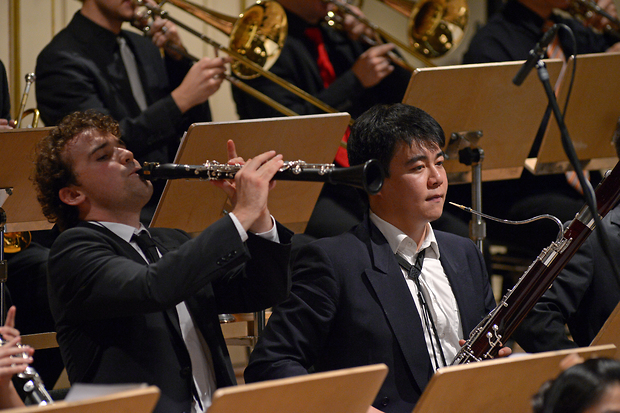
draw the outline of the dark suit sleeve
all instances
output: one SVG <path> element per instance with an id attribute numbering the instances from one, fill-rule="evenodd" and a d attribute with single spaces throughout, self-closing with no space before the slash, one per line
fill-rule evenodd
<path id="1" fill-rule="evenodd" d="M 551 287 L 541 298 L 515 332 L 515 338 L 524 350 L 531 352 L 537 352 L 557 350 L 578 347 L 575 343 L 566 336 L 565 325 L 570 318 L 577 310 L 592 281 L 594 269 L 592 241 L 595 239 L 591 236 L 581 247 L 558 276 Z"/>
<path id="2" fill-rule="evenodd" d="M 217 303 L 218 313 L 241 313 L 259 311 L 277 304 L 285 300 L 290 292 L 291 284 L 289 262 L 292 232 L 278 223 L 278 231 L 280 243 L 272 242 L 250 233 L 246 244 L 251 257 L 245 264 L 245 270 L 230 273 L 212 283 Z"/>
<path id="3" fill-rule="evenodd" d="M 166 253 L 156 264 L 146 265 L 139 259 L 134 259 L 136 251 L 130 245 L 116 237 L 119 241 L 111 242 L 109 236 L 91 228 L 78 227 L 62 232 L 50 251 L 49 269 L 50 305 L 57 323 L 60 315 L 70 320 L 90 320 L 100 318 L 110 318 L 167 309 L 184 300 L 206 285 L 231 271 L 242 271 L 242 265 L 250 258 L 249 253 L 230 218 L 225 217 L 213 224 L 195 238 L 184 243 L 178 249 Z"/>
<path id="4" fill-rule="evenodd" d="M 249 364 L 245 371 L 245 381 L 250 382 L 307 374 L 309 368 L 313 365 L 318 353 L 326 344 L 331 322 L 336 314 L 339 298 L 339 284 L 326 252 L 313 244 L 299 252 L 293 271 L 293 284 L 290 296 L 286 301 L 275 307 L 264 331 L 251 355 Z"/>

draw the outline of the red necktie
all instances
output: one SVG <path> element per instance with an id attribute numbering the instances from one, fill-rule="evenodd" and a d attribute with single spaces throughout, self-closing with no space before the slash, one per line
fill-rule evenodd
<path id="1" fill-rule="evenodd" d="M 317 63 L 325 89 L 335 81 L 336 77 L 335 71 L 325 48 L 325 45 L 321 31 L 318 27 L 308 27 L 304 33 L 306 37 L 313 41 L 317 48 Z M 348 127 L 344 135 L 335 157 L 335 163 L 340 166 L 345 167 L 349 167 L 348 157 L 346 149 L 346 144 L 350 131 Z"/>
<path id="2" fill-rule="evenodd" d="M 336 78 L 335 71 L 325 48 L 325 45 L 321 31 L 318 27 L 309 27 L 304 32 L 305 36 L 311 40 L 317 46 L 317 63 L 324 86 L 326 89 Z"/>

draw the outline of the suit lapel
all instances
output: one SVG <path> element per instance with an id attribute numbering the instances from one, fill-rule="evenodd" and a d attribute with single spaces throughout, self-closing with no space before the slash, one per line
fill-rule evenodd
<path id="1" fill-rule="evenodd" d="M 421 389 L 425 388 L 433 372 L 428 353 L 421 320 L 411 294 L 397 262 L 388 243 L 379 231 L 367 219 L 367 224 L 371 233 L 369 240 L 369 247 L 374 268 L 365 270 L 365 274 L 377 296 L 406 361 L 415 380 Z"/>

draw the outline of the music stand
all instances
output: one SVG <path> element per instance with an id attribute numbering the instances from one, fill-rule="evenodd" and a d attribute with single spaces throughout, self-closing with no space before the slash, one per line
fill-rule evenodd
<path id="1" fill-rule="evenodd" d="M 52 225 L 44 216 L 40 206 L 36 200 L 36 195 L 33 184 L 29 179 L 33 168 L 33 155 L 35 146 L 38 141 L 48 134 L 51 128 L 36 128 L 32 129 L 14 129 L 0 132 L 0 190 L 12 189 L 12 193 L 4 202 L 0 201 L 0 205 L 7 213 L 7 223 L 6 228 L 7 232 L 50 229 Z"/>
<path id="2" fill-rule="evenodd" d="M 251 411 L 255 413 L 314 413 L 318 412 L 329 413 L 366 413 L 376 396 L 387 374 L 388 367 L 384 364 L 371 365 L 325 372 L 223 388 L 216 390 L 213 396 L 212 404 L 209 409 L 208 413 L 226 413 Z"/>
<path id="3" fill-rule="evenodd" d="M 528 156 L 547 105 L 547 99 L 535 76 L 528 77 L 521 87 L 516 87 L 511 80 L 524 62 L 502 62 L 500 63 L 476 64 L 415 69 L 402 102 L 424 110 L 436 119 L 442 127 L 447 138 L 454 133 L 469 131 L 482 131 L 483 135 L 480 144 L 484 151 L 484 161 L 482 165 L 482 181 L 511 179 L 518 178 L 523 170 L 524 161 Z M 471 172 L 467 165 L 460 164 L 458 159 L 449 159 L 444 163 L 450 183 L 471 182 Z M 558 78 L 562 65 L 561 60 L 545 60 L 552 83 Z"/>
<path id="4" fill-rule="evenodd" d="M 570 136 L 583 169 L 590 170 L 611 169 L 617 162 L 617 156 L 611 140 L 620 114 L 620 101 L 616 98 L 620 93 L 620 83 L 617 79 L 618 70 L 620 70 L 620 53 L 601 53 L 599 54 L 578 55 L 575 78 L 568 106 L 564 118 Z M 548 123 L 537 157 L 526 160 L 526 166 L 533 174 L 544 174 L 561 173 L 573 169 L 566 156 L 561 143 L 559 127 L 552 115 Z M 567 97 L 571 74 L 575 66 L 575 59 L 573 55 L 562 72 L 559 86 L 556 90 L 559 107 L 563 110 Z"/>
<path id="5" fill-rule="evenodd" d="M 224 164 L 227 160 L 226 142 L 231 138 L 235 141 L 238 155 L 246 159 L 272 149 L 283 155 L 285 161 L 303 160 L 309 163 L 332 163 L 343 135 L 349 123 L 350 115 L 346 113 L 263 119 L 218 123 L 201 123 L 191 125 L 177 153 L 175 163 L 195 165 L 214 160 Z M 168 227 L 179 228 L 191 233 L 201 231 L 221 217 L 226 203 L 226 195 L 219 189 L 208 183 L 192 180 L 174 180 L 167 183 L 151 224 L 152 227 Z M 269 210 L 277 220 L 296 232 L 303 232 L 322 187 L 321 183 L 279 181 L 269 196 Z"/>
<path id="6" fill-rule="evenodd" d="M 533 354 L 516 355 L 510 357 L 441 368 L 434 374 L 415 407 L 412 413 L 451 412 L 461 411 L 468 412 L 488 412 L 519 413 L 531 411 L 530 399 L 539 389 L 544 382 L 557 376 L 560 372 L 559 362 L 569 354 L 577 353 L 583 358 L 606 357 L 614 357 L 617 349 L 613 344 L 601 346 L 555 351 Z M 475 389 L 475 395 L 471 394 Z"/>
<path id="7" fill-rule="evenodd" d="M 86 412 L 91 413 L 152 413 L 159 398 L 160 392 L 156 386 L 149 386 L 136 389 L 122 391 L 103 396 L 77 401 L 61 401 L 43 406 L 36 405 L 19 408 L 11 409 L 11 413 L 82 413 Z"/>
<path id="8" fill-rule="evenodd" d="M 511 82 L 523 62 L 502 62 L 416 69 L 411 78 L 402 102 L 424 110 L 436 119 L 443 129 L 445 136 L 449 138 L 445 151 L 455 148 L 455 152 L 469 153 L 469 160 L 450 155 L 444 164 L 450 184 L 472 182 L 472 209 L 482 213 L 482 181 L 513 179 L 520 177 L 547 105 L 547 98 L 534 75 L 527 79 L 520 88 Z M 485 222 L 478 216 L 473 215 L 470 227 L 470 236 L 481 250 L 486 233 Z M 552 83 L 558 78 L 562 65 L 561 60 L 546 60 L 547 66 Z"/>
<path id="9" fill-rule="evenodd" d="M 4 232 L 16 232 L 51 228 L 52 224 L 48 222 L 42 213 L 41 208 L 36 200 L 36 194 L 32 183 L 29 179 L 32 170 L 33 156 L 35 146 L 38 141 L 49 133 L 50 128 L 37 128 L 35 129 L 22 129 L 4 130 L 0 132 L 0 237 L 3 243 L 0 249 L 0 325 L 4 325 L 6 312 L 5 307 L 5 285 L 8 275 L 7 263 L 4 257 Z"/>
<path id="10" fill-rule="evenodd" d="M 620 302 L 615 308 L 592 341 L 590 345 L 591 346 L 601 345 L 606 344 L 613 344 L 620 347 Z"/>

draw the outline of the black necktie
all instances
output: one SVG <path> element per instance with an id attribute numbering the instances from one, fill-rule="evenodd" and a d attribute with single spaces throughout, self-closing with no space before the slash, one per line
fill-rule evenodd
<path id="1" fill-rule="evenodd" d="M 149 263 L 154 263 L 158 261 L 160 257 L 156 245 L 147 231 L 140 231 L 139 233 L 132 236 L 132 240 L 137 244 L 145 255 Z M 163 312 L 169 316 L 169 320 L 173 325 L 171 326 L 172 330 L 180 332 L 178 314 L 175 306 Z M 202 410 L 202 404 L 197 391 L 193 378 L 191 381 L 191 388 L 194 398 Z"/>
<path id="2" fill-rule="evenodd" d="M 149 263 L 154 263 L 158 261 L 160 257 L 157 248 L 148 231 L 142 231 L 132 236 L 132 240 L 137 244 L 145 255 Z"/>
<path id="3" fill-rule="evenodd" d="M 400 254 L 396 254 L 397 261 L 401 267 L 407 271 L 407 278 L 413 280 L 416 285 L 418 292 L 418 298 L 423 314 L 423 320 L 428 331 L 431 337 L 431 342 L 435 340 L 436 344 L 439 349 L 441 359 L 443 366 L 447 365 L 445 357 L 434 321 L 426 298 L 419 280 L 423 266 L 426 248 L 418 252 L 414 265 L 412 265 L 407 261 Z M 435 352 L 435 345 L 432 345 L 436 367 L 440 367 Z"/>

